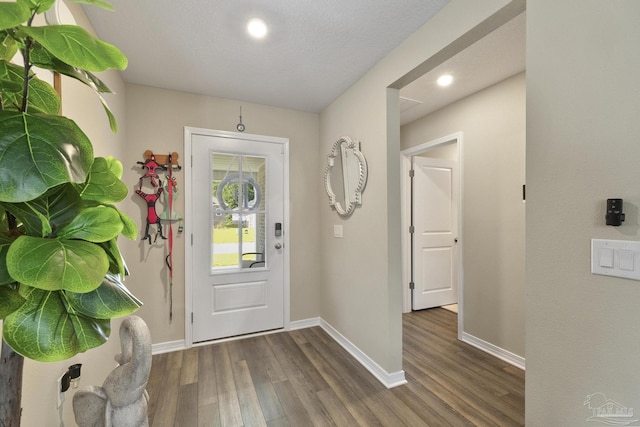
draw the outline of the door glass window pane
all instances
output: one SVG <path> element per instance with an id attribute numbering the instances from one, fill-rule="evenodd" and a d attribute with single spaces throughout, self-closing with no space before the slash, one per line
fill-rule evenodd
<path id="1" fill-rule="evenodd" d="M 266 224 L 265 199 L 266 161 L 264 157 L 222 153 L 212 153 L 212 182 L 211 189 L 213 221 L 211 264 L 212 271 L 223 269 L 254 268 L 266 268 L 265 250 Z"/>

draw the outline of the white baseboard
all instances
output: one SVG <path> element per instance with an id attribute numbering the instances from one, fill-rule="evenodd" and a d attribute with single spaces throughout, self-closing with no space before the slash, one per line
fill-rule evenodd
<path id="1" fill-rule="evenodd" d="M 463 331 L 461 338 L 462 341 L 479 349 L 512 365 L 525 371 L 525 358 L 510 352 L 502 348 L 483 340 L 467 333 Z"/>
<path id="2" fill-rule="evenodd" d="M 186 348 L 185 340 L 179 340 L 175 341 L 167 342 L 162 343 L 152 344 L 152 355 L 161 354 L 176 351 L 187 349 Z"/>
<path id="3" fill-rule="evenodd" d="M 321 320 L 323 320 L 319 317 L 314 317 L 316 318 L 312 318 L 295 321 L 290 322 L 289 330 L 293 330 L 309 328 L 310 327 L 321 326 Z"/>
<path id="4" fill-rule="evenodd" d="M 377 379 L 387 388 L 392 388 L 407 383 L 404 375 L 404 371 L 389 373 L 381 367 L 371 358 L 352 343 L 332 326 L 321 318 L 314 319 L 308 321 L 318 322 L 310 326 L 319 326 L 339 344 Z"/>
<path id="5" fill-rule="evenodd" d="M 317 317 L 290 322 L 288 330 L 294 330 L 312 327 L 319 326 L 339 344 L 377 379 L 387 388 L 392 388 L 407 383 L 405 378 L 404 371 L 389 373 L 381 367 L 372 359 L 352 343 L 332 326 L 321 318 Z M 488 342 L 467 333 L 463 332 L 460 340 L 523 370 L 525 370 L 525 358 L 517 355 Z M 152 349 L 152 355 L 167 353 L 186 349 L 185 339 L 175 341 L 153 344 Z"/>
<path id="6" fill-rule="evenodd" d="M 318 317 L 290 322 L 288 330 L 293 330 L 319 326 L 339 344 L 377 379 L 387 388 L 392 388 L 407 383 L 405 378 L 404 371 L 389 373 L 381 367 L 372 359 L 352 343 L 332 326 L 321 318 Z M 152 355 L 181 350 L 186 348 L 184 339 L 176 341 L 154 344 L 152 346 Z"/>
<path id="7" fill-rule="evenodd" d="M 407 383 L 404 375 L 404 371 L 389 373 L 381 367 L 372 359 L 351 342 L 327 322 L 319 317 L 290 322 L 290 330 L 293 330 L 319 326 L 339 344 L 364 367 L 379 381 L 387 388 L 392 388 Z"/>

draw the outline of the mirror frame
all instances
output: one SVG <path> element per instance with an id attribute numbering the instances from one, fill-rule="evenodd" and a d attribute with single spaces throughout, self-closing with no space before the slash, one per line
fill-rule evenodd
<path id="1" fill-rule="evenodd" d="M 359 142 L 354 141 L 350 138 L 345 136 L 340 138 L 334 143 L 330 153 L 327 157 L 327 166 L 325 170 L 324 183 L 329 199 L 330 206 L 332 206 L 340 216 L 350 216 L 358 205 L 362 205 L 362 192 L 366 184 L 368 175 L 367 164 L 364 155 L 360 152 Z M 341 155 L 341 148 L 343 144 L 346 149 L 352 150 L 358 161 L 358 183 L 354 191 L 355 193 L 352 202 L 350 196 L 345 194 L 345 202 L 346 206 L 342 206 L 341 202 L 336 199 L 336 195 L 331 185 L 331 177 L 335 162 L 337 156 Z"/>

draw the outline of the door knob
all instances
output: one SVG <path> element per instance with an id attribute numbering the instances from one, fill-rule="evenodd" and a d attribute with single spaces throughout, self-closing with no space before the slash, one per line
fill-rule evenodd
<path id="1" fill-rule="evenodd" d="M 279 243 L 276 243 L 275 245 L 275 249 L 280 250 L 282 247 L 283 246 Z"/>

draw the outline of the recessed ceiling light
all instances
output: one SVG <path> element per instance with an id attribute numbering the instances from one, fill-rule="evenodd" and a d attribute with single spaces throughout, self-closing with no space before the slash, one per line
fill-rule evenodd
<path id="1" fill-rule="evenodd" d="M 442 87 L 445 87 L 450 85 L 453 81 L 453 76 L 449 74 L 444 74 L 437 79 L 437 84 Z"/>
<path id="2" fill-rule="evenodd" d="M 261 39 L 265 37 L 267 33 L 267 27 L 266 23 L 262 20 L 258 18 L 254 18 L 248 21 L 247 30 L 249 34 L 253 37 L 257 39 Z"/>

